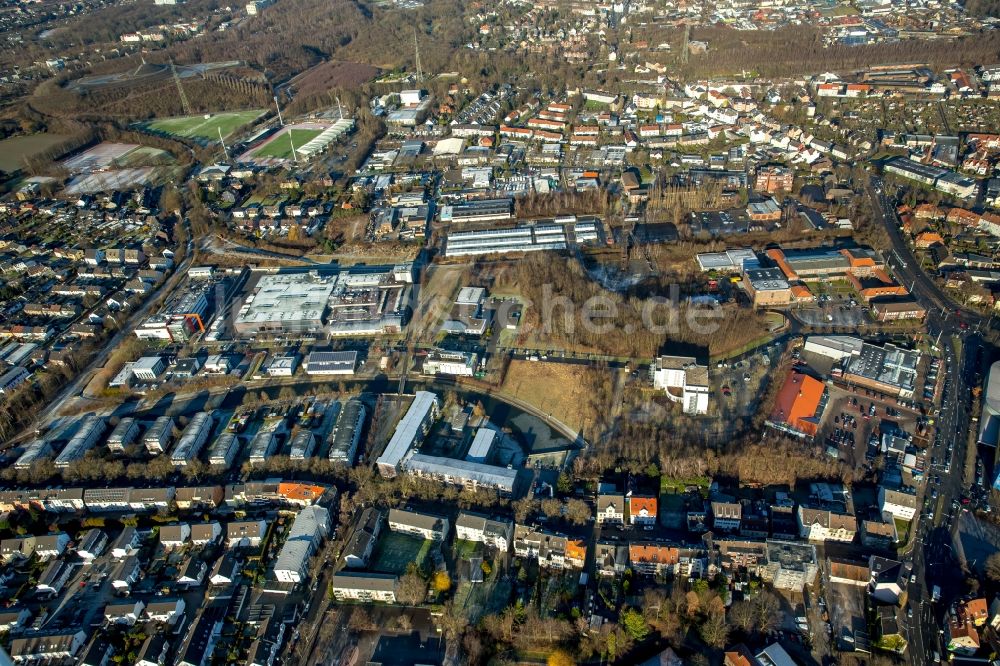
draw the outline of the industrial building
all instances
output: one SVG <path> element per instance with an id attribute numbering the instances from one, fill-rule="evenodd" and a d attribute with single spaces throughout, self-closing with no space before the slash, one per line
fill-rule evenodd
<path id="1" fill-rule="evenodd" d="M 205 321 L 215 284 L 198 281 L 189 283 L 185 291 L 172 300 L 159 312 L 149 317 L 135 328 L 134 334 L 139 338 L 147 340 L 188 341 L 196 332 L 205 332 Z"/>
<path id="2" fill-rule="evenodd" d="M 366 416 L 366 411 L 363 403 L 357 399 L 350 399 L 344 404 L 335 426 L 331 431 L 328 438 L 330 444 L 328 454 L 329 460 L 353 466 Z"/>
<path id="3" fill-rule="evenodd" d="M 712 271 L 741 274 L 746 270 L 759 267 L 759 260 L 752 249 L 736 249 L 723 252 L 701 253 L 695 256 L 700 268 L 703 272 Z"/>
<path id="4" fill-rule="evenodd" d="M 449 316 L 442 324 L 442 332 L 454 335 L 474 335 L 481 336 L 485 332 L 489 319 L 489 315 L 483 311 L 486 297 L 486 289 L 479 287 L 462 287 L 459 291 Z"/>
<path id="5" fill-rule="evenodd" d="M 353 375 L 357 364 L 357 351 L 315 351 L 308 354 L 304 365 L 306 373 L 310 375 Z"/>
<path id="6" fill-rule="evenodd" d="M 512 252 L 524 252 L 567 249 L 570 244 L 567 228 L 571 230 L 577 243 L 591 241 L 596 233 L 596 224 L 592 222 L 554 223 L 528 223 L 506 228 L 494 228 L 471 231 L 454 231 L 446 234 L 444 250 L 445 256 L 451 257 Z"/>
<path id="7" fill-rule="evenodd" d="M 233 365 L 232 359 L 228 356 L 217 354 L 213 354 L 208 356 L 205 362 L 204 367 L 205 372 L 210 373 L 227 373 L 232 369 Z"/>
<path id="8" fill-rule="evenodd" d="M 194 415 L 180 437 L 171 454 L 171 462 L 175 465 L 184 466 L 197 457 L 212 432 L 214 421 L 212 414 L 205 412 L 201 412 Z"/>
<path id="9" fill-rule="evenodd" d="M 901 157 L 894 157 L 885 163 L 885 172 L 897 176 L 929 186 L 947 194 L 963 199 L 975 196 L 978 188 L 978 181 L 944 168 L 925 164 Z"/>
<path id="10" fill-rule="evenodd" d="M 104 418 L 96 415 L 87 415 L 81 420 L 79 428 L 76 433 L 69 441 L 62 451 L 54 460 L 56 467 L 63 468 L 67 467 L 72 463 L 82 459 L 86 453 L 95 447 L 98 441 L 105 434 L 106 423 Z"/>
<path id="11" fill-rule="evenodd" d="M 160 378 L 163 374 L 166 368 L 166 362 L 161 356 L 144 356 L 135 361 L 132 367 L 132 374 L 139 380 L 152 382 Z"/>
<path id="12" fill-rule="evenodd" d="M 336 275 L 321 275 L 317 270 L 306 273 L 280 273 L 261 276 L 254 290 L 241 307 L 234 321 L 234 329 L 240 336 L 252 336 L 263 333 L 282 334 L 295 333 L 302 334 L 322 332 L 323 316 L 336 282 Z"/>
<path id="13" fill-rule="evenodd" d="M 398 333 L 403 329 L 413 278 L 413 268 L 411 264 L 400 264 L 390 267 L 356 268 L 340 273 L 329 302 L 330 311 L 326 331 L 331 337 L 367 336 Z"/>
<path id="14" fill-rule="evenodd" d="M 427 477 L 446 483 L 472 488 L 485 488 L 497 490 L 504 494 L 513 494 L 518 471 L 512 469 L 463 460 L 413 453 L 407 457 L 402 466 L 405 471 L 416 476 Z"/>
<path id="15" fill-rule="evenodd" d="M 406 413 L 398 424 L 389 442 L 386 446 L 381 456 L 375 461 L 381 475 L 388 478 L 396 476 L 400 469 L 400 465 L 403 459 L 412 447 L 422 441 L 439 413 L 439 402 L 436 394 L 425 391 L 418 391 Z"/>
<path id="16" fill-rule="evenodd" d="M 842 376 L 844 381 L 880 391 L 887 394 L 907 399 L 913 397 L 917 376 L 917 368 L 920 357 L 919 352 L 906 350 L 889 343 L 881 347 L 872 344 L 864 343 L 860 352 L 849 359 L 845 359 Z"/>
<path id="17" fill-rule="evenodd" d="M 817 354 L 838 361 L 860 353 L 864 343 L 860 338 L 849 336 L 810 335 L 806 339 L 803 351 Z"/>
<path id="18" fill-rule="evenodd" d="M 428 375 L 446 375 L 471 377 L 475 373 L 477 365 L 477 354 L 470 352 L 466 352 L 443 350 L 433 350 L 428 353 L 423 363 L 422 373 Z"/>
<path id="19" fill-rule="evenodd" d="M 507 220 L 513 218 L 513 200 L 508 198 L 501 199 L 478 200 L 443 206 L 441 210 L 440 218 L 442 222 L 457 223 L 482 222 L 502 220 Z"/>
<path id="20" fill-rule="evenodd" d="M 885 172 L 924 184 L 930 186 L 934 186 L 938 178 L 947 173 L 947 169 L 930 165 L 923 164 L 903 157 L 894 157 L 886 162 L 885 167 Z"/>
<path id="21" fill-rule="evenodd" d="M 268 363 L 266 371 L 269 376 L 282 377 L 289 377 L 293 376 L 298 366 L 299 356 L 295 353 L 279 354 L 272 357 Z"/>

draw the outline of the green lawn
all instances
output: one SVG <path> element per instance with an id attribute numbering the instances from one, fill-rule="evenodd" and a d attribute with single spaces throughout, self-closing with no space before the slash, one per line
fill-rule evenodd
<path id="1" fill-rule="evenodd" d="M 710 485 L 710 481 L 707 477 L 673 478 L 665 475 L 660 477 L 661 489 L 661 493 L 671 494 L 672 493 L 680 494 L 684 492 L 686 487 L 691 486 L 696 486 L 706 492 Z"/>
<path id="2" fill-rule="evenodd" d="M 380 538 L 372 559 L 372 569 L 378 572 L 400 575 L 405 573 L 410 563 L 414 563 L 419 567 L 427 557 L 432 543 L 431 541 L 392 532 L 387 532 Z"/>
<path id="3" fill-rule="evenodd" d="M 292 142 L 297 150 L 321 133 L 321 130 L 307 129 L 290 129 L 262 147 L 254 153 L 254 157 L 271 157 L 283 159 L 293 159 Z"/>
<path id="4" fill-rule="evenodd" d="M 218 139 L 220 129 L 223 137 L 227 137 L 240 127 L 254 121 L 263 114 L 263 110 L 252 110 L 237 112 L 223 112 L 212 114 L 207 119 L 202 115 L 185 116 L 160 119 L 149 122 L 146 126 L 151 130 L 185 138 L 202 139 L 210 141 Z"/>
<path id="5" fill-rule="evenodd" d="M 898 535 L 898 543 L 906 545 L 909 539 L 910 522 L 898 518 L 894 518 L 895 527 Z"/>
<path id="6" fill-rule="evenodd" d="M 460 539 L 456 539 L 454 543 L 456 558 L 461 559 L 470 558 L 476 556 L 482 556 L 482 543 Z"/>

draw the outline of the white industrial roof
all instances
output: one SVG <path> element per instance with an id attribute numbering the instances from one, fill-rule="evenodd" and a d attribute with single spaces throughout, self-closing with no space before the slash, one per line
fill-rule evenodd
<path id="1" fill-rule="evenodd" d="M 426 391 L 418 391 L 407 412 L 397 426 L 383 453 L 376 463 L 389 465 L 394 467 L 398 465 L 416 439 L 425 419 L 432 409 L 437 399 L 436 394 Z"/>
<path id="2" fill-rule="evenodd" d="M 321 319 L 334 288 L 336 281 L 334 277 L 324 277 L 315 272 L 307 273 L 267 275 L 261 278 L 253 295 L 248 298 L 237 318 L 237 323 L 252 324 L 261 324 L 271 322 L 309 321 Z"/>

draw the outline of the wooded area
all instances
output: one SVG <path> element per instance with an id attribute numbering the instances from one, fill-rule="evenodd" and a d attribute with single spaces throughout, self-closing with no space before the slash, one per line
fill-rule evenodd
<path id="1" fill-rule="evenodd" d="M 682 70 L 686 77 L 750 74 L 765 77 L 791 77 L 830 71 L 861 70 L 876 64 L 909 63 L 927 63 L 937 69 L 953 66 L 992 63 L 1000 59 L 1000 35 L 994 31 L 953 39 L 931 40 L 915 39 L 858 46 L 840 45 L 824 46 L 820 29 L 792 26 L 766 31 L 737 31 L 727 27 L 699 26 L 692 31 L 691 39 L 708 42 L 710 48 L 704 53 L 691 56 Z"/>
<path id="2" fill-rule="evenodd" d="M 666 343 L 694 344 L 706 348 L 713 356 L 743 346 L 768 332 L 764 316 L 752 310 L 726 305 L 714 310 L 684 303 L 678 292 L 677 303 L 670 303 L 673 285 L 668 281 L 637 286 L 623 293 L 608 290 L 592 279 L 574 258 L 531 254 L 516 262 L 491 263 L 481 262 L 471 270 L 473 278 L 497 291 L 519 293 L 532 306 L 526 307 L 518 338 L 523 342 L 538 336 L 548 340 L 553 347 L 569 346 L 612 355 L 650 358 L 661 351 Z M 589 302 L 592 316 L 586 316 L 584 308 Z"/>

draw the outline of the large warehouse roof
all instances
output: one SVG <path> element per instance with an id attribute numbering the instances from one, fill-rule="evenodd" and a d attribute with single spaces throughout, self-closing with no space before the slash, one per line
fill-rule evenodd
<path id="1" fill-rule="evenodd" d="M 286 323 L 298 321 L 320 321 L 335 285 L 336 278 L 320 276 L 317 272 L 305 273 L 266 275 L 261 278 L 253 295 L 247 299 L 237 318 L 236 325 L 259 325 L 279 322 Z"/>
<path id="2" fill-rule="evenodd" d="M 1000 360 L 992 364 L 987 380 L 985 389 L 978 442 L 990 446 L 997 446 L 1000 435 Z"/>

